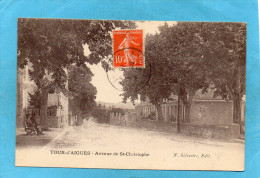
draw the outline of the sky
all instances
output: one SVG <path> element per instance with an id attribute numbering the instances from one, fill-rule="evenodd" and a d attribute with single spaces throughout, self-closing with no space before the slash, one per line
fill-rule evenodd
<path id="1" fill-rule="evenodd" d="M 107 74 L 103 68 L 102 67 L 100 63 L 96 65 L 86 65 L 90 68 L 94 75 L 92 78 L 92 82 L 91 82 L 97 89 L 97 96 L 96 101 L 100 101 L 104 102 L 115 103 L 122 102 L 122 96 L 119 95 L 122 94 L 122 93 L 120 84 L 116 83 L 120 80 L 119 79 L 123 77 L 123 72 L 119 69 L 115 69 L 115 71 L 108 72 L 109 80 L 108 79 Z M 165 24 L 165 21 L 147 21 L 143 22 L 136 22 L 137 26 L 137 29 L 143 29 L 144 33 L 144 35 L 149 34 L 147 33 L 152 34 L 159 33 L 158 27 Z M 85 55 L 89 55 L 89 50 L 87 45 L 84 46 L 84 51 Z M 167 22 L 168 25 L 171 26 L 177 23 L 173 21 L 171 22 Z M 112 83 L 114 86 L 110 85 Z"/>

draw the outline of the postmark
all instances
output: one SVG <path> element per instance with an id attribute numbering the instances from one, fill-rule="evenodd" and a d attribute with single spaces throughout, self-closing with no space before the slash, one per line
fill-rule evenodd
<path id="1" fill-rule="evenodd" d="M 130 82 L 137 79 L 133 76 L 133 77 L 128 76 L 124 76 L 123 73 L 126 71 L 134 73 L 138 70 L 140 72 L 140 76 L 139 76 L 142 80 L 142 85 L 138 86 L 136 86 L 135 91 L 136 92 L 137 92 L 145 87 L 149 82 L 151 78 L 152 74 L 152 65 L 149 63 L 144 64 L 147 66 L 143 67 L 133 67 L 135 66 L 124 67 L 118 66 L 120 67 L 114 67 L 114 59 L 113 57 L 108 57 L 104 66 L 104 69 L 106 73 L 106 77 L 112 87 L 119 91 L 124 91 L 121 83 L 123 79 L 127 79 L 126 81 Z"/>
<path id="2" fill-rule="evenodd" d="M 129 67 L 145 67 L 144 55 L 144 42 L 143 38 L 144 36 L 142 28 L 137 30 L 114 30 L 113 33 L 113 66 L 116 67 L 122 67 L 126 68 Z"/>

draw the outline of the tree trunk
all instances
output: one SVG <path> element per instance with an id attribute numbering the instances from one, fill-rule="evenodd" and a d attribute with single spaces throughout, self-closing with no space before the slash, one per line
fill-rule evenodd
<path id="1" fill-rule="evenodd" d="M 45 121 L 47 117 L 47 111 L 48 95 L 48 90 L 46 89 L 42 89 L 41 99 L 40 114 L 41 115 L 40 120 L 40 124 L 41 126 L 46 124 Z"/>
<path id="2" fill-rule="evenodd" d="M 190 113 L 191 103 L 188 102 L 185 106 L 185 121 L 184 119 L 185 123 L 190 123 Z"/>
<path id="3" fill-rule="evenodd" d="M 241 98 L 242 100 L 241 93 L 241 80 L 240 82 L 241 72 L 240 60 L 241 59 L 237 60 L 237 72 L 235 76 L 236 78 L 235 77 L 236 83 L 236 87 L 234 92 L 233 93 L 233 123 L 236 123 L 240 125 L 240 133 L 243 133 L 243 131 L 241 123 Z"/>
<path id="4" fill-rule="evenodd" d="M 234 93 L 233 96 L 233 123 L 236 123 L 240 125 L 240 133 L 244 133 L 242 126 L 241 119 L 241 98 L 240 93 Z"/>
<path id="5" fill-rule="evenodd" d="M 195 93 L 196 92 L 190 91 L 189 93 L 189 97 L 187 102 L 185 106 L 185 121 L 186 123 L 190 123 L 190 110 L 192 103 Z"/>
<path id="6" fill-rule="evenodd" d="M 180 99 L 181 101 L 180 92 L 178 95 L 178 107 L 177 111 L 178 109 L 177 116 L 177 133 L 180 133 Z"/>
<path id="7" fill-rule="evenodd" d="M 236 61 L 238 62 L 237 67 L 238 72 L 237 70 L 236 81 L 236 91 L 234 95 L 235 95 L 233 101 L 233 102 L 237 104 L 233 104 L 236 106 L 236 113 L 235 118 L 236 116 L 235 120 L 233 117 L 233 121 L 234 119 L 240 126 L 240 133 L 244 134 L 243 127 L 242 129 L 241 116 L 241 101 L 242 99 L 241 94 L 242 96 L 241 91 L 241 70 L 240 59 Z"/>
<path id="8" fill-rule="evenodd" d="M 233 123 L 238 123 L 237 110 L 237 103 L 236 96 L 237 95 L 233 94 Z"/>
<path id="9" fill-rule="evenodd" d="M 163 119 L 162 109 L 160 104 L 157 104 L 156 106 L 157 114 L 158 112 L 157 116 L 158 118 L 157 117 L 158 121 L 162 121 Z"/>

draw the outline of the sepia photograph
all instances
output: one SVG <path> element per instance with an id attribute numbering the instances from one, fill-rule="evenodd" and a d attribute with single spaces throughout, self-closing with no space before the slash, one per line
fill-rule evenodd
<path id="1" fill-rule="evenodd" d="M 154 21 L 98 20 L 19 18 L 17 22 L 17 65 L 16 134 L 15 165 L 29 167 L 57 167 L 82 168 L 174 170 L 201 170 L 244 171 L 245 149 L 246 68 L 246 44 L 247 24 L 242 22 L 200 22 Z"/>

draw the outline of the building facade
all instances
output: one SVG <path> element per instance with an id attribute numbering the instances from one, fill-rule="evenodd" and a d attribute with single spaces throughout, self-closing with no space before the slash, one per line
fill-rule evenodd
<path id="1" fill-rule="evenodd" d="M 29 74 L 29 70 L 31 66 L 30 63 L 27 65 L 22 69 L 20 67 L 17 71 L 17 90 L 16 113 L 16 124 L 17 128 L 22 127 L 24 127 L 24 121 L 26 112 L 27 113 L 31 114 L 33 112 L 35 113 L 37 118 L 36 118 L 38 123 L 39 123 L 40 115 L 40 111 L 41 110 L 30 107 L 29 102 L 29 93 L 33 94 L 37 87 L 36 87 L 35 83 L 31 80 L 30 79 Z M 47 113 L 47 117 L 44 121 L 44 123 L 48 127 L 64 127 L 68 125 L 69 115 L 69 109 L 68 98 L 64 95 L 61 93 L 56 93 L 52 94 L 48 94 Z"/>

